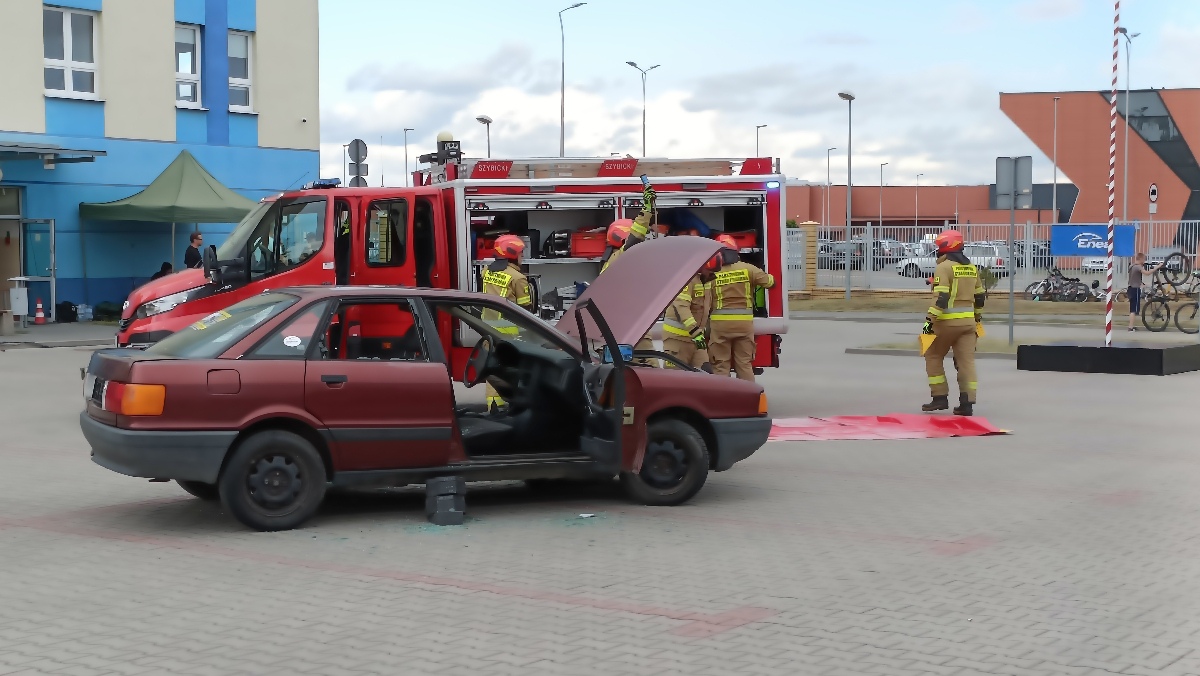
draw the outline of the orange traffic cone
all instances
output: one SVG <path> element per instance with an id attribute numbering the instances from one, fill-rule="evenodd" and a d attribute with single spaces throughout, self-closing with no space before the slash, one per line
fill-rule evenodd
<path id="1" fill-rule="evenodd" d="M 42 325 L 46 323 L 46 319 L 43 308 L 41 299 L 38 297 L 36 304 L 34 324 L 37 325 Z"/>

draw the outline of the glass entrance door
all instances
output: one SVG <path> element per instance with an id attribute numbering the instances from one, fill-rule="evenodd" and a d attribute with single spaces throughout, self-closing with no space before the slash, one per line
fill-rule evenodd
<path id="1" fill-rule="evenodd" d="M 21 219 L 21 255 L 23 276 L 27 278 L 30 302 L 34 304 L 39 297 L 44 301 L 48 298 L 50 304 L 42 306 L 48 319 L 54 320 L 56 300 L 56 252 L 54 219 Z M 34 315 L 32 306 L 29 315 Z"/>

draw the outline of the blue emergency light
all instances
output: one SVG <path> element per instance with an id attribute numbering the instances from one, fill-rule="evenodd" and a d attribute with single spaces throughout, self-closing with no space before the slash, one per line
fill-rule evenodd
<path id="1" fill-rule="evenodd" d="M 770 181 L 765 184 L 768 189 L 777 189 L 781 186 L 779 181 Z"/>
<path id="2" fill-rule="evenodd" d="M 318 179 L 304 185 L 302 189 L 306 190 L 317 189 L 337 188 L 341 182 L 341 180 L 337 178 L 329 178 L 327 179 Z"/>

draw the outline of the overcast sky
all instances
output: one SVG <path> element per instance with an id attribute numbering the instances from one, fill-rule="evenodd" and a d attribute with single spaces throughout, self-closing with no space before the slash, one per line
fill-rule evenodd
<path id="1" fill-rule="evenodd" d="M 1048 180 L 1051 164 L 999 110 L 999 91 L 1106 90 L 1110 83 L 1113 6 L 1110 0 L 785 0 L 761 3 L 707 0 L 594 0 L 565 13 L 567 156 L 641 155 L 641 75 L 624 62 L 661 66 L 648 75 L 647 154 L 652 157 L 746 157 L 754 154 L 756 124 L 761 124 L 761 154 L 779 157 L 788 176 L 824 182 L 827 147 L 834 146 L 833 181 L 845 183 L 846 105 L 836 94 L 846 88 L 854 93 L 854 181 L 877 184 L 879 162 L 889 162 L 885 181 L 910 185 L 921 171 L 923 184 L 992 182 L 996 155 L 1035 155 L 1035 179 Z M 409 157 L 432 150 L 438 131 L 452 131 L 470 157 L 485 154 L 484 128 L 474 118 L 482 113 L 492 117 L 492 157 L 558 156 L 560 52 L 558 12 L 572 0 L 456 0 L 452 3 L 408 0 L 321 0 L 322 175 L 342 177 L 342 145 L 357 136 L 368 143 L 371 184 L 403 185 L 403 127 L 409 127 Z M 1200 87 L 1200 3 L 1196 0 L 1123 0 L 1122 24 L 1139 33 L 1132 50 L 1132 87 Z"/>

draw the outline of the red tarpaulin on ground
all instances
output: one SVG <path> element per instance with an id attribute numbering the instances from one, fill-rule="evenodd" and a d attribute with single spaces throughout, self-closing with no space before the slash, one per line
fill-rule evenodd
<path id="1" fill-rule="evenodd" d="M 822 418 L 794 418 L 774 420 L 769 441 L 922 439 L 1007 434 L 1007 430 L 996 428 L 985 419 L 976 417 L 945 415 L 891 414 L 884 416 L 837 416 Z"/>

